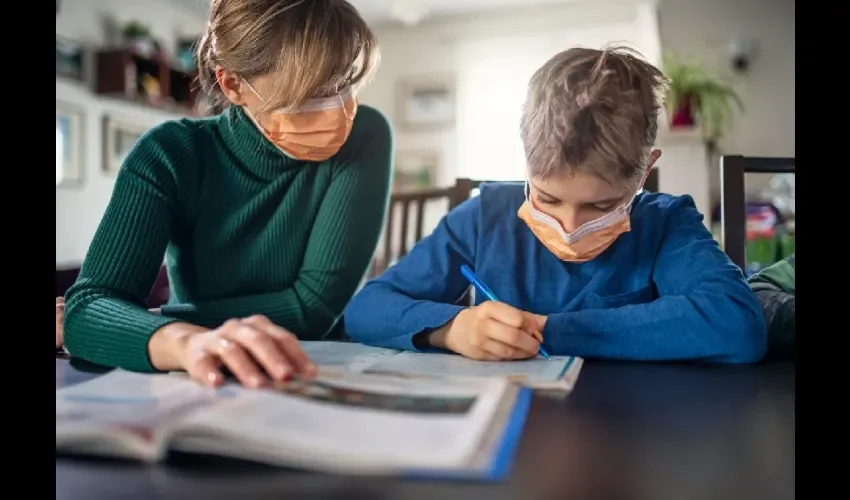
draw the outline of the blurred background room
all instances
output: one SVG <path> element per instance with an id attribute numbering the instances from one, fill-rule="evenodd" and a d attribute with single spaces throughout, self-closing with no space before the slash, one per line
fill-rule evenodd
<path id="1" fill-rule="evenodd" d="M 719 240 L 721 184 L 718 166 L 722 155 L 794 158 L 795 152 L 795 5 L 790 0 L 350 0 L 372 25 L 381 43 L 382 62 L 374 79 L 359 93 L 360 102 L 380 109 L 393 124 L 396 140 L 394 190 L 387 230 L 377 250 L 371 276 L 378 273 L 431 231 L 448 209 L 474 194 L 477 181 L 524 180 L 525 162 L 519 135 L 519 117 L 531 73 L 555 53 L 576 45 L 598 48 L 610 42 L 627 42 L 674 79 L 667 112 L 658 142 L 664 153 L 646 189 L 692 196 Z M 57 294 L 62 294 L 75 277 L 106 206 L 124 155 L 143 131 L 165 120 L 202 113 L 204 97 L 193 86 L 192 48 L 206 21 L 207 0 L 57 0 L 56 46 L 57 78 L 56 248 Z M 794 175 L 747 174 L 745 183 L 747 266 L 750 273 L 794 251 Z M 152 296 L 152 304 L 168 296 L 164 274 Z"/>

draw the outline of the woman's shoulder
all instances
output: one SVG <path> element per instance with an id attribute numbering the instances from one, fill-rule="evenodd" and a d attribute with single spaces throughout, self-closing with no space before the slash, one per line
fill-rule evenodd
<path id="1" fill-rule="evenodd" d="M 351 166 L 362 175 L 389 175 L 392 166 L 393 146 L 393 136 L 392 127 L 388 119 L 379 110 L 367 105 L 360 105 L 354 119 L 351 132 L 345 144 L 336 157 L 336 161 L 332 165 L 336 168 Z M 347 168 L 342 168 L 338 171 L 351 170 Z"/>
<path id="2" fill-rule="evenodd" d="M 393 138 L 392 126 L 384 114 L 376 108 L 366 105 L 359 105 L 349 138 L 346 142 L 346 149 L 358 150 L 358 157 L 362 153 L 369 154 L 370 151 L 381 152 L 392 148 Z"/>
<path id="3" fill-rule="evenodd" d="M 129 175 L 144 179 L 148 182 L 170 192 L 177 192 L 179 186 L 195 186 L 200 164 L 198 152 L 203 150 L 203 136 L 211 136 L 210 119 L 194 119 L 184 118 L 164 121 L 150 128 L 142 134 L 125 158 L 119 175 Z"/>
<path id="4" fill-rule="evenodd" d="M 144 167 L 146 165 L 152 167 L 158 165 L 166 167 L 170 170 L 191 170 L 203 148 L 203 143 L 214 136 L 215 117 L 211 118 L 183 118 L 164 121 L 150 128 L 141 135 L 125 163 L 125 167 L 130 166 Z"/>
<path id="5" fill-rule="evenodd" d="M 352 129 L 352 134 L 366 134 L 372 138 L 376 135 L 391 138 L 392 134 L 392 127 L 388 119 L 382 112 L 375 108 L 365 104 L 360 104 L 358 108 L 354 121 Z"/>
<path id="6" fill-rule="evenodd" d="M 195 151 L 197 141 L 212 136 L 217 117 L 209 118 L 183 118 L 164 121 L 150 128 L 141 136 L 140 141 L 148 141 L 154 143 L 166 152 L 178 154 Z"/>

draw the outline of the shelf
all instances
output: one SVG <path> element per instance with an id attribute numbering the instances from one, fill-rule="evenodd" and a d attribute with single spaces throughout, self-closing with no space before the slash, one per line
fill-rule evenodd
<path id="1" fill-rule="evenodd" d="M 198 94 L 193 83 L 195 75 L 172 67 L 166 62 L 137 55 L 125 49 L 99 51 L 95 55 L 95 86 L 94 90 L 96 94 L 169 111 L 196 115 L 196 103 Z"/>

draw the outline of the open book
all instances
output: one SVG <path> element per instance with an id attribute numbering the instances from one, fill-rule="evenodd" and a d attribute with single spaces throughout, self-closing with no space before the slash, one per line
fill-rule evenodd
<path id="1" fill-rule="evenodd" d="M 341 473 L 402 475 L 497 480 L 508 474 L 530 402 L 530 390 L 497 378 L 487 380 L 410 378 L 396 375 L 371 375 L 321 368 L 317 379 L 309 381 L 297 380 L 265 389 L 246 389 L 232 382 L 218 389 L 203 388 L 183 375 L 149 375 L 116 370 L 89 381 L 56 391 L 56 452 L 105 455 L 157 462 L 170 450 L 227 456 L 291 467 Z"/>
<path id="2" fill-rule="evenodd" d="M 583 358 L 567 356 L 552 356 L 550 360 L 539 357 L 526 360 L 493 362 L 471 360 L 455 354 L 433 353 L 421 353 L 371 347 L 356 343 L 324 341 L 302 341 L 301 346 L 318 366 L 335 366 L 365 374 L 398 373 L 410 376 L 416 375 L 473 378 L 495 377 L 504 378 L 531 388 L 566 394 L 571 391 L 577 379 L 583 363 Z"/>

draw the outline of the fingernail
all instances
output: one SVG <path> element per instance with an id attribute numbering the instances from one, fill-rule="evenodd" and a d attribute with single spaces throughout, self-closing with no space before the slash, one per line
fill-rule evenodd
<path id="1" fill-rule="evenodd" d="M 287 366 L 282 364 L 275 366 L 274 372 L 275 378 L 280 379 L 284 379 L 289 374 L 289 370 Z"/>
<path id="2" fill-rule="evenodd" d="M 253 376 L 249 378 L 249 383 L 251 387 L 255 387 L 255 388 L 259 387 L 263 385 L 263 380 L 261 377 L 257 376 Z"/>
<path id="3" fill-rule="evenodd" d="M 314 375 L 318 372 L 318 368 L 315 364 L 311 363 L 307 365 L 306 369 L 308 374 L 313 375 Z"/>
<path id="4" fill-rule="evenodd" d="M 218 385 L 220 380 L 218 374 L 214 372 L 209 372 L 207 375 L 207 379 L 210 385 L 214 385 L 212 386 Z"/>

